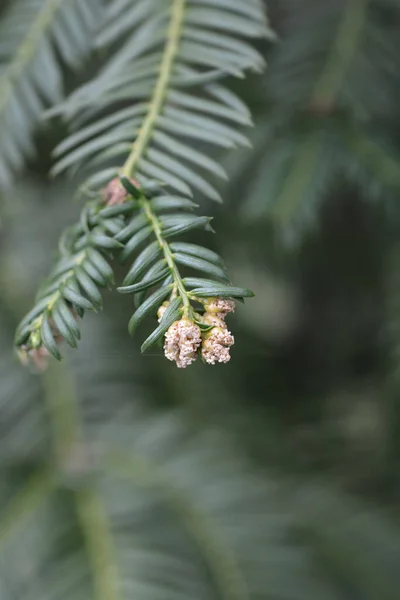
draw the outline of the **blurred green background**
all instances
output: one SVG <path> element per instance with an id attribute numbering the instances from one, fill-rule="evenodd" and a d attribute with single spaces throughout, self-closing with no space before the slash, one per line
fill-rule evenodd
<path id="1" fill-rule="evenodd" d="M 400 51 L 400 3 L 395 0 L 316 2 L 271 0 L 268 7 L 272 25 L 279 37 L 275 45 L 260 44 L 269 64 L 265 74 L 230 84 L 250 104 L 255 120 L 251 149 L 220 156 L 232 178 L 221 190 L 226 203 L 220 207 L 199 199 L 204 214 L 213 214 L 216 233 L 210 243 L 226 260 L 232 280 L 255 291 L 256 297 L 239 306 L 228 324 L 236 338 L 231 364 L 210 368 L 198 363 L 181 372 L 159 354 L 140 356 L 139 346 L 146 327 L 132 340 L 126 326 L 132 311 L 130 297 L 106 294 L 104 313 L 85 317 L 80 348 L 40 377 L 27 373 L 11 353 L 14 327 L 31 305 L 38 285 L 52 263 L 61 230 L 77 218 L 80 207 L 73 197 L 78 181 L 48 180 L 51 151 L 65 131 L 59 122 L 44 123 L 36 130 L 36 153 L 1 196 L 0 254 L 0 502 L 3 519 L 0 528 L 0 599 L 85 598 L 84 583 L 57 589 L 63 578 L 85 582 L 82 534 L 68 496 L 97 474 L 97 454 L 110 447 L 134 455 L 138 463 L 132 489 L 113 481 L 101 484 L 113 519 L 117 563 L 125 574 L 122 598 L 231 598 L 393 600 L 400 595 L 399 478 L 400 441 L 398 360 L 400 309 L 398 270 Z M 20 491 L 38 467 L 51 460 L 51 411 L 67 423 L 71 406 L 77 407 L 86 442 L 78 442 L 62 472 L 57 501 L 28 523 L 19 509 Z M 104 542 L 103 520 L 92 517 L 100 548 Z M 159 476 L 167 491 L 148 490 L 148 481 Z M 12 517 L 19 523 L 17 534 L 8 536 Z M 66 71 L 66 82 L 72 90 L 77 80 Z M 78 77 L 84 80 L 95 67 L 89 65 Z M 351 13 L 362 6 L 362 22 Z M 74 558 L 59 567 L 64 554 Z M 46 552 L 41 546 L 42 536 L 49 542 Z M 186 501 L 176 500 L 183 488 Z M 148 554 L 140 553 L 142 540 Z"/>

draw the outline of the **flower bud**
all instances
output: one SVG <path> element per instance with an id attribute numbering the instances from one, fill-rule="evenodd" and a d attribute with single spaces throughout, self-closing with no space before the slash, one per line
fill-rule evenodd
<path id="1" fill-rule="evenodd" d="M 230 332 L 225 328 L 219 327 L 215 327 L 206 335 L 202 345 L 202 355 L 204 359 L 208 364 L 223 363 L 229 362 L 231 358 L 230 353 L 230 348 L 234 343 L 234 338 Z"/>
<path id="2" fill-rule="evenodd" d="M 157 312 L 158 321 L 160 322 L 165 312 L 170 304 L 169 300 L 162 303 Z"/>
<path id="3" fill-rule="evenodd" d="M 109 206 L 121 204 L 129 197 L 129 194 L 123 185 L 118 177 L 111 180 L 103 191 L 105 203 Z M 135 179 L 131 178 L 130 181 L 133 186 L 139 189 L 140 187 L 139 183 Z"/>
<path id="4" fill-rule="evenodd" d="M 233 313 L 235 310 L 235 303 L 233 300 L 217 297 L 215 298 L 209 298 L 204 302 L 204 306 L 207 313 L 213 314 L 222 319 L 224 319 L 228 313 Z"/>
<path id="5" fill-rule="evenodd" d="M 167 359 L 176 362 L 178 368 L 185 368 L 194 362 L 197 357 L 197 351 L 201 343 L 201 329 L 188 318 L 182 318 L 181 320 L 174 322 L 168 330 L 165 336 L 164 352 Z"/>
<path id="6" fill-rule="evenodd" d="M 48 350 L 43 346 L 38 347 L 29 349 L 23 346 L 18 352 L 19 359 L 22 365 L 26 367 L 32 366 L 37 372 L 42 373 L 46 370 L 48 365 L 48 361 L 51 356 Z"/>
<path id="7" fill-rule="evenodd" d="M 223 329 L 226 329 L 226 324 L 224 320 L 218 316 L 214 314 L 205 313 L 202 320 L 207 325 L 213 326 L 215 327 L 219 327 Z"/>

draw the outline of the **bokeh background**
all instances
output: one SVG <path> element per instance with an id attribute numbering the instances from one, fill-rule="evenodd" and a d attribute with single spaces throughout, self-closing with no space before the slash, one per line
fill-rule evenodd
<path id="1" fill-rule="evenodd" d="M 213 214 L 216 235 L 204 234 L 204 242 L 225 257 L 233 282 L 253 289 L 257 296 L 239 307 L 228 323 L 236 339 L 230 364 L 211 368 L 198 363 L 182 372 L 157 353 L 142 356 L 139 350 L 147 325 L 131 340 L 126 329 L 132 310 L 130 297 L 107 293 L 103 314 L 85 316 L 80 347 L 41 376 L 31 374 L 18 364 L 12 349 L 14 326 L 32 304 L 37 286 L 53 261 L 60 232 L 77 218 L 80 208 L 74 196 L 79 180 L 48 179 L 52 148 L 63 136 L 66 127 L 55 119 L 43 122 L 35 132 L 36 152 L 11 186 L 1 192 L 0 255 L 0 599 L 85 598 L 89 567 L 106 570 L 106 549 L 97 562 L 85 548 L 80 520 L 87 506 L 92 507 L 92 532 L 100 548 L 107 548 L 105 522 L 96 511 L 95 500 L 75 509 L 71 498 L 98 476 L 122 582 L 121 598 L 225 598 L 394 600 L 400 596 L 399 472 L 400 444 L 398 353 L 400 338 L 399 223 L 400 179 L 400 2 L 393 0 L 270 0 L 267 4 L 277 43 L 259 45 L 269 64 L 265 74 L 229 84 L 250 104 L 256 125 L 249 134 L 254 148 L 220 156 L 230 175 L 230 182 L 220 188 L 225 200 L 221 207 L 198 198 L 203 214 Z M 68 418 L 78 420 L 83 433 L 60 470 L 60 490 L 33 518 L 25 519 L 24 487 L 41 467 L 52 461 L 54 414 L 68 428 Z M 127 483 L 99 476 L 103 448 L 132 455 L 136 470 Z M 96 56 L 79 72 L 79 82 L 92 75 L 100 57 Z M 73 90 L 78 80 L 66 69 L 66 87 Z"/>

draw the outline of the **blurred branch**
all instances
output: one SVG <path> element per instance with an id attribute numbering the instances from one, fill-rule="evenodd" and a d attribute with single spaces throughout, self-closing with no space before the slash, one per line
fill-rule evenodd
<path id="1" fill-rule="evenodd" d="M 118 577 L 117 562 L 115 558 L 115 551 L 110 529 L 109 520 L 99 495 L 94 489 L 86 488 L 75 492 L 75 497 L 77 510 L 87 549 L 92 570 L 94 591 L 94 600 L 120 600 L 121 597 L 119 593 L 120 583 L 120 578 Z"/>
<path id="2" fill-rule="evenodd" d="M 245 580 L 233 554 L 227 544 L 223 543 L 218 533 L 216 524 L 209 521 L 206 516 L 200 512 L 199 508 L 195 506 L 195 498 L 191 499 L 180 489 L 165 477 L 154 464 L 145 459 L 132 456 L 128 458 L 116 455 L 112 455 L 109 466 L 121 476 L 129 479 L 140 485 L 149 485 L 160 491 L 172 510 L 185 525 L 189 533 L 193 538 L 201 551 L 214 578 L 216 586 L 221 592 L 221 596 L 227 600 L 246 600 L 250 598 Z"/>
<path id="3" fill-rule="evenodd" d="M 323 110 L 330 109 L 334 103 L 343 85 L 343 82 L 347 75 L 349 67 L 353 59 L 363 32 L 366 19 L 367 6 L 368 2 L 365 0 L 352 0 L 349 2 L 345 2 L 342 18 L 326 65 L 316 83 L 312 98 L 310 103 L 312 107 L 319 108 Z"/>
<path id="4" fill-rule="evenodd" d="M 295 510 L 300 518 L 299 527 L 302 534 L 313 544 L 324 563 L 333 571 L 348 582 L 353 589 L 357 589 L 363 597 L 369 600 L 397 600 L 400 581 L 398 567 L 400 557 L 399 530 L 394 521 L 386 521 L 382 514 L 349 496 L 321 483 L 319 486 L 315 485 L 305 486 L 295 494 Z"/>
<path id="5" fill-rule="evenodd" d="M 36 510 L 48 497 L 48 494 L 54 490 L 56 482 L 55 473 L 50 470 L 44 470 L 33 475 L 20 492 L 9 502 L 9 506 L 0 514 L 0 548 L 4 544 L 8 537 L 13 535 L 20 529 L 24 527 L 25 522 L 33 517 Z"/>

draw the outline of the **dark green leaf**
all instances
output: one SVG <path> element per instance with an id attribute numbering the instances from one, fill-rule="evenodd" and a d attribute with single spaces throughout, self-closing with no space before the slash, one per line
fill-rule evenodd
<path id="1" fill-rule="evenodd" d="M 149 160 L 141 159 L 139 165 L 142 172 L 147 175 L 151 178 L 155 179 L 169 186 L 174 189 L 178 192 L 188 196 L 192 198 L 193 195 L 190 188 L 181 178 L 174 175 L 169 171 L 150 161 Z"/>
<path id="2" fill-rule="evenodd" d="M 69 286 L 62 287 L 62 296 L 67 300 L 71 302 L 77 309 L 80 308 L 84 310 L 94 310 L 95 312 L 95 307 L 90 301 L 74 290 Z"/>
<path id="3" fill-rule="evenodd" d="M 126 190 L 132 197 L 139 200 L 142 194 L 140 190 L 132 184 L 132 183 L 129 179 L 125 177 L 121 177 L 120 180 L 122 184 Z"/>
<path id="4" fill-rule="evenodd" d="M 251 125 L 251 120 L 248 116 L 244 116 L 242 112 L 237 110 L 231 109 L 224 105 L 213 101 L 186 93 L 175 91 L 169 93 L 169 97 L 174 103 L 184 107 L 217 116 L 234 121 L 241 124 L 247 125 Z M 255 52 L 250 45 L 249 47 L 254 52 Z"/>
<path id="5" fill-rule="evenodd" d="M 99 285 L 103 286 L 103 287 L 107 286 L 107 281 L 106 277 L 102 274 L 100 272 L 93 263 L 88 260 L 84 260 L 81 264 L 81 267 L 89 277 Z"/>
<path id="6" fill-rule="evenodd" d="M 148 219 L 146 215 L 142 212 L 131 220 L 116 236 L 115 240 L 116 239 L 121 242 L 125 242 L 130 239 L 133 235 L 139 231 L 148 223 Z"/>
<path id="7" fill-rule="evenodd" d="M 55 306 L 60 315 L 71 332 L 77 340 L 80 340 L 81 336 L 79 327 L 75 317 L 72 313 L 69 307 L 65 301 L 61 297 L 57 302 Z"/>
<path id="8" fill-rule="evenodd" d="M 150 349 L 160 340 L 161 340 L 171 325 L 176 321 L 180 319 L 182 312 L 181 306 L 182 302 L 181 298 L 175 298 L 171 303 L 165 312 L 161 321 L 158 327 L 153 332 L 145 341 L 141 347 L 142 354 Z"/>
<path id="9" fill-rule="evenodd" d="M 165 111 L 166 116 L 178 121 L 181 126 L 195 126 L 201 130 L 206 131 L 215 136 L 230 142 L 234 145 L 240 146 L 251 147 L 251 145 L 247 137 L 242 134 L 235 128 L 221 123 L 220 121 L 181 109 L 169 107 Z"/>
<path id="10" fill-rule="evenodd" d="M 163 235 L 165 238 L 172 237 L 182 234 L 195 229 L 205 228 L 213 219 L 209 217 L 194 217 L 191 221 L 185 224 L 173 226 L 165 229 L 164 228 Z"/>
<path id="11" fill-rule="evenodd" d="M 89 218 L 90 218 L 91 208 L 89 205 L 82 210 L 80 217 L 80 227 L 81 225 L 83 231 L 88 232 L 90 231 Z"/>
<path id="12" fill-rule="evenodd" d="M 16 332 L 14 344 L 17 346 L 20 346 L 24 344 L 28 339 L 30 335 L 31 331 L 31 322 L 23 327 L 19 326 Z"/>
<path id="13" fill-rule="evenodd" d="M 119 249 L 124 247 L 124 245 L 113 238 L 109 237 L 105 235 L 97 234 L 91 234 L 90 239 L 93 245 L 99 248 L 112 249 Z"/>
<path id="14" fill-rule="evenodd" d="M 151 235 L 153 231 L 151 226 L 147 226 L 134 235 L 125 246 L 123 250 L 120 255 L 120 259 L 123 263 L 130 258 L 140 245 Z"/>
<path id="15" fill-rule="evenodd" d="M 100 252 L 93 248 L 87 248 L 87 255 L 89 260 L 110 283 L 113 283 L 114 279 L 113 271 L 111 267 L 107 261 Z"/>
<path id="16" fill-rule="evenodd" d="M 266 37 L 270 34 L 262 21 L 258 21 L 241 18 L 243 17 L 230 14 L 223 10 L 192 7 L 187 12 L 187 22 L 193 24 L 200 29 L 210 27 L 223 30 L 229 33 L 235 33 L 241 36 L 256 37 Z"/>
<path id="17" fill-rule="evenodd" d="M 225 270 L 220 267 L 201 258 L 198 258 L 192 255 L 189 255 L 178 252 L 174 253 L 174 258 L 177 263 L 181 265 L 201 271 L 207 275 L 211 275 L 225 282 L 229 281 Z"/>
<path id="18" fill-rule="evenodd" d="M 177 177 L 182 182 L 198 190 L 206 196 L 211 199 L 218 202 L 222 202 L 219 192 L 203 177 L 183 164 L 182 160 L 172 158 L 163 151 L 161 151 L 150 149 L 147 154 L 149 159 L 155 164 L 160 166 L 166 171 Z"/>
<path id="19" fill-rule="evenodd" d="M 160 197 L 153 198 L 150 202 L 151 208 L 156 212 L 160 212 L 163 210 L 170 210 L 179 209 L 192 210 L 199 206 L 187 198 L 176 196 L 158 196 Z"/>
<path id="20" fill-rule="evenodd" d="M 175 135 L 180 135 L 188 138 L 197 140 L 197 139 L 211 143 L 224 148 L 231 148 L 235 147 L 235 143 L 231 140 L 210 129 L 203 128 L 196 124 L 182 123 L 176 120 L 176 116 L 171 116 L 171 118 L 165 116 L 161 116 L 158 121 L 160 126 L 165 130 Z"/>
<path id="21" fill-rule="evenodd" d="M 162 287 L 155 292 L 144 301 L 142 305 L 138 308 L 132 316 L 129 322 L 128 327 L 129 332 L 132 336 L 143 319 L 155 309 L 159 307 L 164 299 L 170 294 L 172 289 L 172 285 Z"/>
<path id="22" fill-rule="evenodd" d="M 163 258 L 150 267 L 146 274 L 143 278 L 143 280 L 151 279 L 163 271 L 165 267 L 165 259 Z M 135 307 L 139 307 L 142 303 L 146 295 L 146 289 L 145 291 L 135 294 L 133 301 Z M 165 279 L 162 285 L 167 285 L 172 281 L 172 277 L 170 273 Z"/>
<path id="23" fill-rule="evenodd" d="M 193 219 L 196 218 L 193 214 L 189 214 L 185 212 L 176 212 L 172 213 L 163 214 L 159 216 L 159 222 L 164 230 L 165 229 L 175 226 L 180 225 L 185 225 L 188 223 L 192 222 Z"/>
<path id="24" fill-rule="evenodd" d="M 227 287 L 225 284 L 217 282 L 211 279 L 202 278 L 196 277 L 185 277 L 183 280 L 184 285 L 188 288 L 203 287 L 208 288 L 213 287 L 217 287 L 222 288 Z"/>
<path id="25" fill-rule="evenodd" d="M 189 243 L 181 242 L 172 242 L 170 245 L 171 250 L 174 252 L 180 252 L 206 260 L 210 262 L 223 268 L 225 268 L 224 262 L 220 256 L 216 253 L 204 247 Z"/>
<path id="26" fill-rule="evenodd" d="M 76 348 L 77 346 L 77 342 L 75 337 L 66 323 L 56 303 L 52 311 L 52 317 L 55 325 L 60 333 L 64 339 L 71 347 Z"/>
<path id="27" fill-rule="evenodd" d="M 214 297 L 233 298 L 249 298 L 254 297 L 255 294 L 251 291 L 247 289 L 242 288 L 230 287 L 222 287 L 215 286 L 207 288 L 196 288 L 191 290 L 190 294 L 197 297 L 202 298 Z"/>
<path id="28" fill-rule="evenodd" d="M 162 325 L 162 324 L 170 319 L 171 315 L 175 315 L 177 310 L 181 307 L 182 303 L 182 299 L 179 297 L 173 299 L 164 314 L 161 320 L 160 324 Z"/>
<path id="29" fill-rule="evenodd" d="M 151 265 L 161 254 L 161 249 L 157 240 L 147 247 L 142 251 L 134 262 L 131 268 L 127 274 L 123 282 L 124 286 L 133 284 Z"/>
<path id="30" fill-rule="evenodd" d="M 76 269 L 76 277 L 81 287 L 87 295 L 90 301 L 97 307 L 102 307 L 102 298 L 100 292 L 95 284 L 88 275 L 84 272 L 82 268 Z"/>
<path id="31" fill-rule="evenodd" d="M 227 174 L 220 164 L 206 155 L 197 151 L 190 145 L 178 142 L 175 138 L 160 131 L 156 131 L 154 135 L 155 141 L 168 151 L 176 156 L 180 157 L 208 171 L 225 180 L 229 179 L 228 178 Z"/>
<path id="32" fill-rule="evenodd" d="M 131 200 L 127 200 L 120 204 L 106 207 L 100 210 L 99 215 L 102 218 L 108 218 L 116 216 L 131 214 L 137 207 L 139 205 Z"/>
<path id="33" fill-rule="evenodd" d="M 148 280 L 143 280 L 136 284 L 130 286 L 126 286 L 117 288 L 118 291 L 123 294 L 133 294 L 147 289 L 151 287 L 162 280 L 170 271 L 168 267 L 167 267 L 159 274 L 153 278 Z"/>
<path id="34" fill-rule="evenodd" d="M 49 321 L 49 315 L 47 311 L 43 316 L 43 318 L 40 330 L 41 340 L 44 347 L 49 351 L 52 356 L 58 360 L 61 360 L 61 355 L 54 339 L 53 335 Z"/>
<path id="35" fill-rule="evenodd" d="M 104 220 L 101 224 L 102 229 L 116 239 L 117 234 L 120 233 L 121 229 L 123 228 L 125 224 L 123 219 L 121 217 L 117 218 L 109 219 Z"/>

